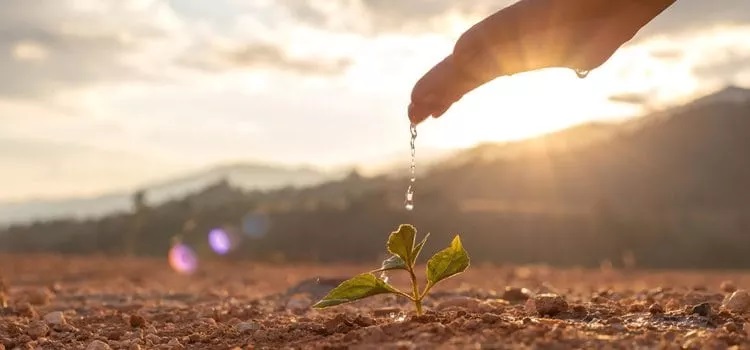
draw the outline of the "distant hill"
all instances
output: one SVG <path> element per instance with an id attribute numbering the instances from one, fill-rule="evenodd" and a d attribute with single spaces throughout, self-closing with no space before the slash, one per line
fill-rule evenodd
<path id="1" fill-rule="evenodd" d="M 149 204 L 159 204 L 171 199 L 180 198 L 200 190 L 223 179 L 227 180 L 233 186 L 247 190 L 270 190 L 288 187 L 300 187 L 316 185 L 339 177 L 343 174 L 324 172 L 310 168 L 286 168 L 278 166 L 254 164 L 233 164 L 212 168 L 182 177 L 142 186 Z M 45 220 L 69 217 L 80 217 L 91 218 L 131 209 L 133 192 L 116 192 L 88 198 L 75 198 L 56 200 L 36 200 L 20 202 L 0 203 L 0 226 L 35 220 Z"/>
<path id="2" fill-rule="evenodd" d="M 421 186 L 444 189 L 453 198 L 464 203 L 473 202 L 473 207 L 486 210 L 519 207 L 548 208 L 552 213 L 561 210 L 588 210 L 603 203 L 628 211 L 647 211 L 658 207 L 666 210 L 687 209 L 718 211 L 750 207 L 750 159 L 746 153 L 750 148 L 750 90 L 737 87 L 729 87 L 691 103 L 650 116 L 618 124 L 587 124 L 530 140 L 506 144 L 487 144 L 459 154 L 430 175 Z"/>
<path id="3" fill-rule="evenodd" d="M 158 255 L 167 251 L 173 235 L 177 234 L 206 254 L 211 254 L 205 235 L 214 227 L 247 228 L 252 236 L 237 248 L 236 257 L 273 261 L 360 262 L 374 263 L 382 258 L 384 236 L 400 223 L 411 223 L 432 237 L 424 249 L 433 252 L 458 233 L 475 263 L 544 263 L 562 266 L 599 266 L 604 262 L 620 266 L 636 265 L 651 268 L 750 268 L 750 156 L 750 90 L 732 86 L 684 105 L 625 122 L 585 124 L 529 140 L 509 143 L 486 144 L 453 154 L 433 166 L 429 172 L 422 171 L 416 183 L 415 210 L 407 212 L 404 208 L 404 194 L 408 181 L 405 174 L 368 177 L 353 171 L 340 178 L 300 189 L 288 188 L 260 193 L 238 191 L 222 183 L 201 192 L 145 210 L 138 215 L 110 215 L 100 220 L 78 221 L 66 220 L 14 226 L 0 231 L 3 243 L 0 251 L 25 252 L 51 251 L 84 254 L 97 253 Z M 195 185 L 194 176 L 169 184 Z"/>

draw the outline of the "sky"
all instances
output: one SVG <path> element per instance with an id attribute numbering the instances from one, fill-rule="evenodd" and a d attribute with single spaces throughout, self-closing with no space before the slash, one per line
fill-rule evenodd
<path id="1" fill-rule="evenodd" d="M 255 161 L 290 165 L 305 164 L 328 167 L 356 164 L 366 166 L 371 159 L 395 154 L 408 163 L 409 127 L 406 111 L 412 86 L 420 76 L 450 52 L 457 37 L 474 23 L 515 1 L 389 0 L 210 0 L 0 0 L 0 179 L 0 201 L 81 196 L 136 187 L 144 183 L 219 164 Z M 497 79 L 466 96 L 441 118 L 420 124 L 416 150 L 466 148 L 481 142 L 517 140 L 591 120 L 624 118 L 685 101 L 727 84 L 750 85 L 750 3 L 746 0 L 681 0 L 641 31 L 638 36 L 585 79 L 578 79 L 571 70 L 551 69 Z M 638 104 L 617 103 L 612 96 L 637 100 Z"/>

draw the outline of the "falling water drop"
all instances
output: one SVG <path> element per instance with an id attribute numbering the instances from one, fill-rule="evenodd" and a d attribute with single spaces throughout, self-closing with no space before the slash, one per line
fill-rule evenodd
<path id="1" fill-rule="evenodd" d="M 586 78 L 589 74 L 590 72 L 589 70 L 579 69 L 574 69 L 575 72 L 578 78 L 582 79 Z"/>
<path id="2" fill-rule="evenodd" d="M 404 206 L 407 211 L 412 211 L 414 208 L 414 184 L 416 180 L 416 167 L 415 146 L 415 142 L 417 134 L 416 124 L 411 123 L 410 128 L 410 132 L 411 136 L 410 141 L 411 158 L 410 169 L 410 183 L 407 189 L 406 193 Z"/>
<path id="3" fill-rule="evenodd" d="M 389 282 L 389 277 L 384 270 L 380 275 L 380 279 L 387 283 Z"/>

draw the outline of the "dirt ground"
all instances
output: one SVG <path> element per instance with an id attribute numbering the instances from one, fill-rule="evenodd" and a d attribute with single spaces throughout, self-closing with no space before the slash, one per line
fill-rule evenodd
<path id="1" fill-rule="evenodd" d="M 369 300 L 323 310 L 314 310 L 309 307 L 342 279 L 370 269 L 374 266 L 317 266 L 299 265 L 269 266 L 248 262 L 204 261 L 193 275 L 181 275 L 172 270 L 166 260 L 101 257 L 27 256 L 0 256 L 0 349 L 400 349 L 504 349 L 515 348 L 558 349 L 577 348 L 750 349 L 750 302 L 741 289 L 750 289 L 750 272 L 684 271 L 629 271 L 480 266 L 473 265 L 466 273 L 445 281 L 426 301 L 426 314 L 416 317 L 413 306 L 394 296 L 378 296 Z M 390 281 L 400 287 L 407 287 L 405 276 L 393 273 Z"/>

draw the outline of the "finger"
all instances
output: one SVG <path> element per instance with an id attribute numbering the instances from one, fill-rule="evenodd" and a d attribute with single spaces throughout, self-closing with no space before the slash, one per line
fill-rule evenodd
<path id="1" fill-rule="evenodd" d="M 437 118 L 446 112 L 450 107 L 454 103 L 478 84 L 467 80 L 467 76 L 464 73 L 457 69 L 454 63 L 453 56 L 449 56 L 436 65 L 416 83 L 412 91 L 411 102 L 408 113 L 411 122 L 417 124 L 431 116 Z"/>

